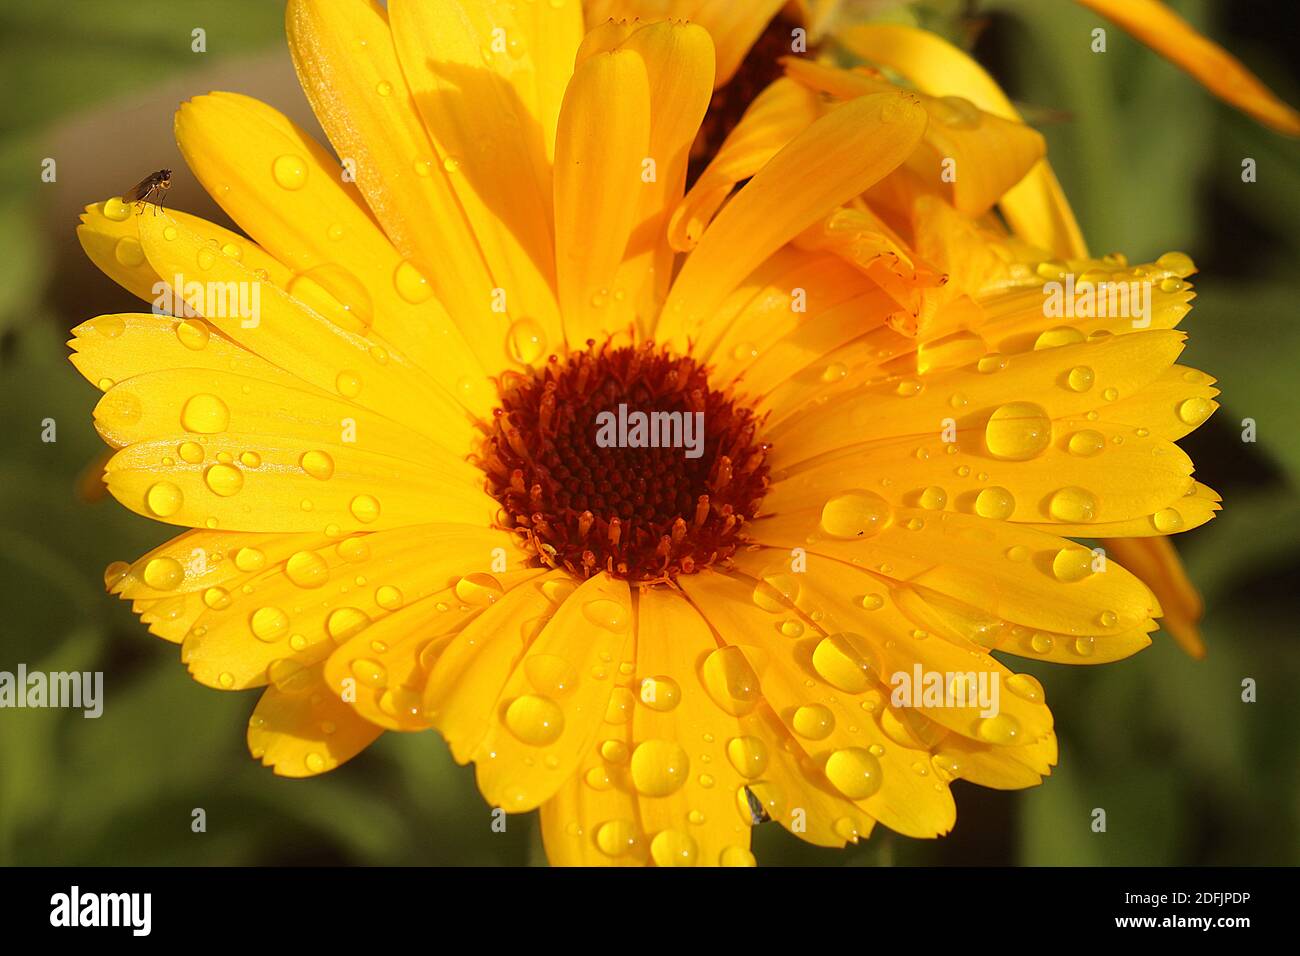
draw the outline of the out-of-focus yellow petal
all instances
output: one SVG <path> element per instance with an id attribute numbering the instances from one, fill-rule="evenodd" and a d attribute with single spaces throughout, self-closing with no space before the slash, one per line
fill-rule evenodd
<path id="1" fill-rule="evenodd" d="M 929 118 L 922 145 L 894 175 L 906 177 L 905 188 L 897 190 L 909 197 L 919 192 L 940 194 L 966 216 L 981 216 L 1025 175 L 1044 156 L 1046 146 L 1040 133 L 1021 123 L 975 108 L 965 99 L 935 97 L 917 93 Z M 785 64 L 788 76 L 840 99 L 899 89 L 887 81 L 862 72 L 838 69 L 801 58 L 787 58 Z M 897 211 L 904 215 L 910 212 L 910 202 Z M 882 184 L 888 197 L 890 184 Z"/>
<path id="2" fill-rule="evenodd" d="M 720 87 L 732 77 L 756 40 L 787 0 L 584 0 L 588 29 L 595 28 L 610 18 L 650 22 L 663 19 L 688 20 L 706 29 L 712 38 L 716 51 L 716 85 Z"/>
<path id="3" fill-rule="evenodd" d="M 972 58 L 934 33 L 902 25 L 874 24 L 851 27 L 836 34 L 836 41 L 858 56 L 898 70 L 920 89 L 934 96 L 960 95 L 987 112 L 1016 122 L 1022 119 L 992 77 Z M 1042 161 L 1002 198 L 1000 207 L 1013 229 L 1031 243 L 1063 257 L 1086 256 L 1086 243 L 1061 188 L 1046 159 Z"/>
<path id="4" fill-rule="evenodd" d="M 1300 136 L 1300 114 L 1278 98 L 1238 60 L 1215 43 L 1200 34 L 1187 22 L 1158 0 L 1076 0 L 1082 5 L 1106 17 L 1156 52 L 1188 73 L 1215 95 L 1273 129 L 1291 136 Z"/>
<path id="5" fill-rule="evenodd" d="M 1204 611 L 1203 600 L 1188 577 L 1174 545 L 1167 536 L 1102 539 L 1100 543 L 1112 557 L 1139 576 L 1157 595 L 1165 612 L 1161 624 L 1174 638 L 1183 651 L 1197 659 L 1202 659 L 1207 652 L 1197 625 Z"/>

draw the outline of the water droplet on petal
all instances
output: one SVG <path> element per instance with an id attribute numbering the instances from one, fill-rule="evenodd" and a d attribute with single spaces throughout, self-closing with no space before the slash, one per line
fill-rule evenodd
<path id="1" fill-rule="evenodd" d="M 255 610 L 250 617 L 249 622 L 250 629 L 254 636 L 260 640 L 269 643 L 277 641 L 285 636 L 289 628 L 290 620 L 287 614 L 281 608 L 266 606 Z"/>
<path id="2" fill-rule="evenodd" d="M 658 867 L 686 867 L 693 866 L 697 863 L 698 849 L 696 841 L 688 834 L 677 830 L 669 829 L 656 834 L 651 843 L 651 856 Z"/>
<path id="3" fill-rule="evenodd" d="M 274 161 L 272 170 L 275 181 L 283 188 L 295 191 L 301 189 L 306 183 L 308 176 L 308 168 L 306 162 L 299 156 L 288 154 L 277 157 Z"/>
<path id="4" fill-rule="evenodd" d="M 874 535 L 886 527 L 892 513 L 892 507 L 884 498 L 870 491 L 855 489 L 837 495 L 828 500 L 822 510 L 821 527 L 828 534 L 838 538 L 849 539 Z"/>
<path id="5" fill-rule="evenodd" d="M 205 482 L 208 488 L 215 494 L 222 497 L 230 497 L 236 494 L 242 489 L 244 482 L 243 472 L 231 464 L 218 463 L 209 467 L 205 473 Z"/>
<path id="6" fill-rule="evenodd" d="M 811 740 L 820 740 L 828 737 L 834 728 L 835 722 L 833 714 L 827 707 L 819 704 L 801 705 L 795 712 L 792 719 L 793 730 L 801 736 Z"/>
<path id="7" fill-rule="evenodd" d="M 328 480 L 334 473 L 334 461 L 328 453 L 320 450 L 311 450 L 302 455 L 299 463 L 304 472 L 318 480 Z"/>
<path id="8" fill-rule="evenodd" d="M 851 747 L 837 750 L 830 755 L 825 768 L 826 777 L 841 793 L 853 800 L 867 799 L 879 790 L 882 782 L 882 770 L 878 759 L 864 748 Z"/>
<path id="9" fill-rule="evenodd" d="M 708 655 L 701 669 L 704 686 L 712 700 L 725 712 L 734 716 L 742 716 L 754 710 L 759 700 L 759 680 L 744 653 L 739 647 L 729 645 L 716 649 Z"/>
<path id="10" fill-rule="evenodd" d="M 998 745 L 1009 745 L 1017 742 L 1020 732 L 1020 723 L 1014 716 L 1007 714 L 999 714 L 995 716 L 979 720 L 976 727 L 976 734 L 981 740 Z"/>
<path id="11" fill-rule="evenodd" d="M 985 518 L 1004 520 L 1010 517 L 1015 509 L 1015 502 L 1013 496 L 1006 488 L 991 486 L 981 490 L 975 500 L 974 506 L 976 514 Z"/>
<path id="12" fill-rule="evenodd" d="M 739 774 L 748 779 L 760 777 L 766 771 L 769 760 L 767 746 L 760 738 L 752 736 L 740 736 L 730 739 L 726 748 L 728 759 Z"/>
<path id="13" fill-rule="evenodd" d="M 286 563 L 285 569 L 287 577 L 297 586 L 309 589 L 321 587 L 328 581 L 329 571 L 327 563 L 317 552 L 304 550 L 292 555 Z"/>
<path id="14" fill-rule="evenodd" d="M 183 494 L 176 485 L 167 481 L 160 481 L 150 486 L 146 493 L 145 500 L 149 511 L 159 517 L 168 517 L 177 513 L 181 508 L 183 501 Z"/>
<path id="15" fill-rule="evenodd" d="M 1051 496 L 1048 503 L 1049 514 L 1056 520 L 1064 522 L 1075 523 L 1091 522 L 1095 519 L 1098 506 L 1096 497 L 1085 489 L 1073 486 L 1060 489 Z"/>
<path id="16" fill-rule="evenodd" d="M 193 396 L 185 402 L 181 415 L 181 424 L 187 431 L 203 434 L 215 434 L 226 430 L 229 425 L 229 410 L 224 401 L 215 395 L 203 393 Z"/>
<path id="17" fill-rule="evenodd" d="M 1026 402 L 1014 402 L 1000 406 L 990 417 L 985 430 L 985 442 L 990 453 L 1000 459 L 1018 461 L 1029 460 L 1041 454 L 1050 444 L 1052 433 L 1052 423 L 1045 410 L 1037 404 Z"/>
<path id="18" fill-rule="evenodd" d="M 506 711 L 505 722 L 511 733 L 523 743 L 533 746 L 545 746 L 556 741 L 563 732 L 564 724 L 563 711 L 551 698 L 538 695 L 522 695 L 511 702 Z"/>
<path id="19" fill-rule="evenodd" d="M 350 503 L 349 509 L 354 518 L 358 521 L 365 524 L 373 523 L 380 516 L 380 504 L 376 498 L 370 495 L 364 494 L 354 497 Z"/>
<path id="20" fill-rule="evenodd" d="M 875 655 L 868 641 L 860 635 L 848 631 L 824 637 L 813 650 L 812 661 L 814 669 L 826 682 L 839 689 L 852 694 L 862 693 L 872 685 L 872 671 L 879 668 L 874 662 Z"/>
<path id="21" fill-rule="evenodd" d="M 503 587 L 497 579 L 490 574 L 483 572 L 473 572 L 459 579 L 454 586 L 455 593 L 459 600 L 466 604 L 477 607 L 484 607 L 495 603 L 504 593 Z"/>
<path id="22" fill-rule="evenodd" d="M 153 589 L 166 591 L 176 589 L 184 580 L 185 574 L 183 568 L 179 562 L 172 558 L 163 556 L 151 559 L 144 568 L 143 577 L 146 584 Z"/>
<path id="23" fill-rule="evenodd" d="M 638 792 L 645 796 L 656 797 L 666 796 L 678 790 L 685 782 L 689 769 L 689 760 L 683 748 L 674 741 L 662 739 L 652 739 L 641 742 L 632 753 L 630 770 L 632 781 Z"/>

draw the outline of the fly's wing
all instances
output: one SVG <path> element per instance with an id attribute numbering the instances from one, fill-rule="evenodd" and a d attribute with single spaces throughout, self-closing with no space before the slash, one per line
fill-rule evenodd
<path id="1" fill-rule="evenodd" d="M 121 196 L 122 203 L 129 203 L 143 200 L 155 188 L 155 175 L 150 175 L 142 180 L 137 184 Z"/>
<path id="2" fill-rule="evenodd" d="M 153 173 L 142 180 L 120 198 L 122 202 L 127 203 L 144 200 L 156 190 L 165 189 L 170 185 L 170 178 L 158 173 Z"/>

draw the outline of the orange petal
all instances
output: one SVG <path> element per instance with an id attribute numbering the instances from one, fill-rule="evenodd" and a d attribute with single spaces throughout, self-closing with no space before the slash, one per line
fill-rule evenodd
<path id="1" fill-rule="evenodd" d="M 1198 33 L 1190 24 L 1157 0 L 1077 0 L 1080 4 L 1106 17 L 1156 52 L 1189 74 L 1218 97 L 1275 130 L 1291 136 L 1300 136 L 1300 114 L 1278 98 L 1238 60 L 1215 43 Z"/>

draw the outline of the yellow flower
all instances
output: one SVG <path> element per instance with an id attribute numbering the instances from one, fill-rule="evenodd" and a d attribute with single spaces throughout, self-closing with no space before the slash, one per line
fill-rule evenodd
<path id="1" fill-rule="evenodd" d="M 996 116 L 1021 122 L 1016 109 L 994 81 L 974 60 L 933 33 L 897 24 L 863 22 L 876 13 L 905 4 L 907 0 L 799 0 L 789 8 L 809 30 L 809 41 L 833 43 L 853 55 L 895 70 L 923 90 L 934 95 L 958 95 Z M 1105 15 L 1196 78 L 1218 96 L 1276 130 L 1291 135 L 1300 135 L 1300 116 L 1271 92 L 1248 69 L 1156 0 L 1078 0 L 1083 5 Z M 1067 259 L 1086 259 L 1089 253 L 1077 220 L 1046 158 L 1004 196 L 998 208 L 1014 233 L 1037 248 Z M 1200 596 L 1189 581 L 1174 546 L 1164 539 L 1102 539 L 1102 544 L 1132 568 L 1154 590 L 1166 613 L 1163 626 L 1187 653 L 1199 659 L 1206 654 L 1197 625 L 1203 609 Z M 771 71 L 769 49 L 735 52 L 748 46 L 766 10 L 749 6 L 744 24 L 730 24 L 731 34 L 715 40 L 761 79 Z M 649 13 L 658 0 L 617 0 L 617 8 L 626 14 Z M 687 16 L 702 0 L 678 0 L 672 11 Z M 788 26 L 768 25 L 783 45 L 789 45 Z"/>
<path id="2" fill-rule="evenodd" d="M 197 315 L 107 314 L 76 329 L 74 364 L 104 391 L 94 419 L 115 454 L 105 470 L 109 492 L 133 511 L 189 530 L 106 578 L 158 636 L 177 643 L 193 678 L 216 689 L 265 688 L 248 727 L 250 751 L 283 776 L 315 775 L 348 760 L 384 731 L 439 730 L 492 805 L 539 811 L 548 858 L 560 864 L 751 864 L 750 827 L 764 814 L 816 845 L 856 843 L 878 822 L 915 838 L 945 834 L 954 824 L 953 779 L 1004 789 L 1036 785 L 1056 761 L 1056 741 L 1042 686 L 989 653 L 1087 665 L 1123 658 L 1148 645 L 1160 604 L 1140 579 L 1070 537 L 1161 535 L 1203 524 L 1218 506 L 1174 442 L 1214 411 L 1212 380 L 1178 364 L 1192 263 L 1179 253 L 1132 269 L 1122 261 L 1039 258 L 985 215 L 1043 156 L 1035 132 L 964 103 L 897 89 L 875 77 L 805 64 L 765 93 L 685 198 L 686 158 L 715 86 L 715 52 L 706 30 L 680 21 L 599 23 L 586 36 L 577 3 L 291 1 L 287 23 L 296 68 L 337 159 L 269 105 L 225 92 L 195 98 L 177 113 L 177 140 L 193 173 L 247 236 L 184 214 L 110 200 L 87 207 L 78 235 L 97 266 L 147 301 L 175 295 Z M 1060 318 L 1045 306 L 1047 283 L 1075 278 L 1092 289 L 1103 276 L 1153 289 L 1147 326 L 1126 315 Z M 981 174 L 952 184 L 931 175 L 936 156 L 955 156 Z"/>

